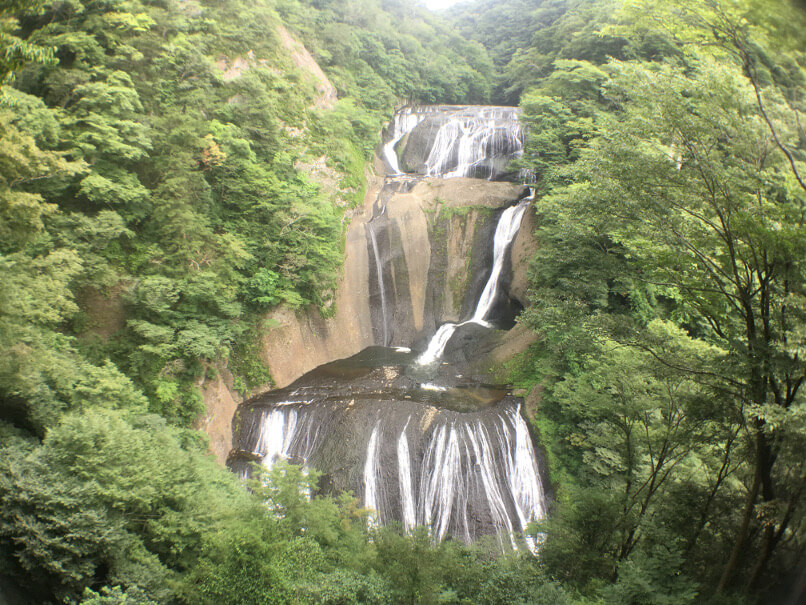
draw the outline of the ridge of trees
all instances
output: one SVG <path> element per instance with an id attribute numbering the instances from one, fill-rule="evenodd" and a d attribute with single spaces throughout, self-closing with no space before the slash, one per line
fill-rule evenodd
<path id="1" fill-rule="evenodd" d="M 528 387 L 540 382 L 545 389 L 537 421 L 560 493 L 540 553 L 551 577 L 589 596 L 617 602 L 782 602 L 795 596 L 804 543 L 804 344 L 804 227 L 806 135 L 800 122 L 806 85 L 802 10 L 786 2 L 666 2 L 594 2 L 540 3 L 541 9 L 562 4 L 566 10 L 548 27 L 536 32 L 530 47 L 512 55 L 505 72 L 505 86 L 524 85 L 520 103 L 530 129 L 522 166 L 534 170 L 539 199 L 535 204 L 541 246 L 532 262 L 532 303 L 521 318 L 543 335 L 543 341 L 513 367 L 513 376 Z M 559 45 L 553 35 L 573 30 Z"/>

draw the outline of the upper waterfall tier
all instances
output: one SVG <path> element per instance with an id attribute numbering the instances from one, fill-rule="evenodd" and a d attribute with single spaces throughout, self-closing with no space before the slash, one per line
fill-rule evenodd
<path id="1" fill-rule="evenodd" d="M 493 106 L 407 106 L 398 111 L 388 129 L 383 150 L 383 155 L 390 174 L 401 174 L 410 173 L 429 176 L 500 179 L 516 175 L 507 169 L 511 160 L 520 156 L 523 151 L 523 131 L 519 119 L 519 109 L 515 107 Z"/>

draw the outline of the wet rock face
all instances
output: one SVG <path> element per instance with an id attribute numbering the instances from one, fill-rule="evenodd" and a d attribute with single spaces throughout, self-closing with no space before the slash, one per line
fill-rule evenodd
<path id="1" fill-rule="evenodd" d="M 493 236 L 504 207 L 512 205 L 523 193 L 523 188 L 516 185 L 468 179 L 402 179 L 387 182 L 373 209 L 373 218 L 366 223 L 366 255 L 369 260 L 368 285 L 370 314 L 375 344 L 393 346 L 418 346 L 435 333 L 439 325 L 447 321 L 455 322 L 471 315 L 491 270 L 493 250 Z M 495 311 L 504 321 L 500 325 L 511 325 L 512 315 L 506 287 L 510 268 L 508 263 L 504 272 L 505 285 L 501 289 L 502 297 Z"/>
<path id="2" fill-rule="evenodd" d="M 513 107 L 467 106 L 415 106 L 401 109 L 396 115 L 388 133 L 384 153 L 393 173 L 404 173 L 444 177 L 469 177 L 493 180 L 516 179 L 518 173 L 508 170 L 508 164 L 523 153 L 523 131 L 518 120 L 519 110 Z"/>
<path id="3" fill-rule="evenodd" d="M 439 130 L 449 122 L 448 116 L 438 114 L 426 118 L 401 140 L 397 150 L 401 169 L 405 172 L 424 175 L 428 174 L 428 167 L 426 163 L 429 157 L 431 150 L 434 146 Z M 458 149 L 449 149 L 445 158 L 446 164 L 456 166 L 458 162 Z"/>
<path id="4" fill-rule="evenodd" d="M 461 365 L 446 364 L 426 376 L 415 366 L 413 353 L 375 346 L 351 358 L 319 367 L 287 388 L 260 396 L 241 407 L 235 423 L 235 448 L 227 464 L 236 472 L 247 476 L 251 463 L 257 460 L 270 467 L 278 458 L 311 466 L 323 472 L 322 490 L 330 492 L 352 490 L 365 505 L 377 510 L 376 522 L 399 521 L 406 527 L 429 524 L 439 538 L 450 535 L 468 542 L 482 535 L 498 535 L 504 549 L 522 544 L 521 539 L 510 535 L 522 531 L 530 520 L 544 516 L 545 498 L 530 435 L 519 413 L 520 400 L 508 395 L 506 390 L 467 378 Z"/>

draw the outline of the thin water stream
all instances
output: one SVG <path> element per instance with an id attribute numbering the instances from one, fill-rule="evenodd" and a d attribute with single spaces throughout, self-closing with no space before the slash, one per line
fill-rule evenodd
<path id="1" fill-rule="evenodd" d="M 424 353 L 417 359 L 417 363 L 422 366 L 430 366 L 440 360 L 450 339 L 458 328 L 472 323 L 486 327 L 490 327 L 486 320 L 496 300 L 502 271 L 507 253 L 511 244 L 518 232 L 522 218 L 531 197 L 523 199 L 516 205 L 508 208 L 501 214 L 495 233 L 493 247 L 493 266 L 477 304 L 473 316 L 469 319 L 460 323 L 444 323 L 437 331 L 429 343 Z"/>

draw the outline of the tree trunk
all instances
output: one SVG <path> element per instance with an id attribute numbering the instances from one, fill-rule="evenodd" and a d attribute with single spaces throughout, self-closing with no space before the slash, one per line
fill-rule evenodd
<path id="1" fill-rule="evenodd" d="M 756 501 L 758 497 L 761 481 L 762 470 L 761 467 L 761 457 L 757 455 L 753 480 L 751 487 L 748 493 L 742 522 L 728 562 L 726 565 L 717 588 L 717 592 L 722 592 L 728 585 L 738 565 L 741 556 L 743 552 L 745 543 L 752 518 Z M 757 451 L 759 444 L 759 434 L 757 437 Z"/>
<path id="2" fill-rule="evenodd" d="M 729 437 L 725 445 L 725 454 L 714 485 L 709 494 L 704 505 L 698 522 L 684 552 L 684 557 L 688 558 L 697 543 L 699 537 L 707 522 L 711 504 L 713 503 L 722 484 L 725 479 L 730 473 L 730 457 L 733 443 L 740 429 L 739 428 Z"/>

